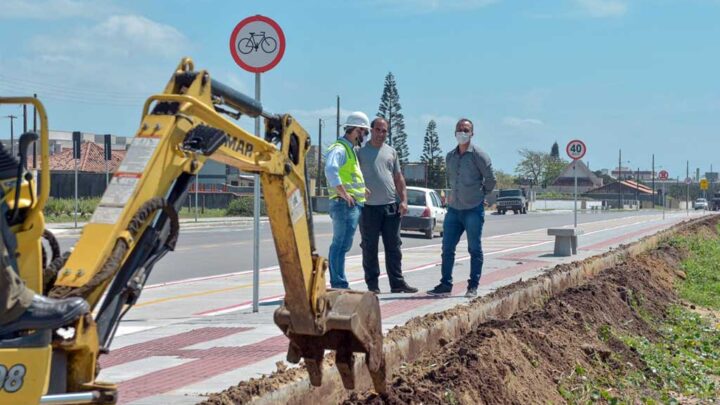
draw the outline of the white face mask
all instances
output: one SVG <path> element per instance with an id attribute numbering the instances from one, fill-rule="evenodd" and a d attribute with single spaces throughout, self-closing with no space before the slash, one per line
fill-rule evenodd
<path id="1" fill-rule="evenodd" d="M 465 144 L 469 142 L 471 134 L 470 133 L 460 132 L 456 132 L 455 135 L 456 139 L 459 144 Z"/>

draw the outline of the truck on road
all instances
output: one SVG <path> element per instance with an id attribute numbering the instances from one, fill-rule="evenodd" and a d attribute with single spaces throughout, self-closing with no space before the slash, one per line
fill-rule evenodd
<path id="1" fill-rule="evenodd" d="M 720 211 L 720 190 L 719 192 L 715 192 L 712 199 L 709 203 L 709 207 L 708 208 L 713 211 Z"/>
<path id="2" fill-rule="evenodd" d="M 516 214 L 527 214 L 528 205 L 526 196 L 524 190 L 518 189 L 500 189 L 498 195 L 496 205 L 498 214 L 504 215 L 508 211 L 512 210 Z"/>

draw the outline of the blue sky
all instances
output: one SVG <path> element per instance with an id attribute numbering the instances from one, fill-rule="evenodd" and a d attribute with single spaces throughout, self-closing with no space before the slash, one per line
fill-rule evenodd
<path id="1" fill-rule="evenodd" d="M 589 151 L 585 159 L 593 169 L 617 167 L 618 149 L 622 147 L 624 165 L 649 169 L 653 152 L 658 166 L 668 169 L 672 177 L 685 175 L 685 161 L 689 158 L 691 170 L 720 169 L 718 130 L 720 122 L 720 51 L 720 0 L 377 0 L 355 1 L 156 1 L 4 0 L 0 15 L 0 95 L 38 93 L 48 109 L 51 129 L 134 135 L 139 122 L 142 103 L 149 94 L 160 92 L 182 56 L 192 56 L 198 68 L 207 69 L 213 77 L 253 95 L 254 76 L 236 66 L 228 51 L 228 38 L 236 23 L 248 16 L 261 13 L 280 23 L 288 40 L 285 56 L 275 69 L 263 75 L 262 100 L 267 110 L 293 113 L 312 134 L 316 134 L 318 118 L 329 119 L 325 134 L 334 133 L 335 95 L 341 95 L 343 112 L 361 110 L 375 116 L 387 71 L 396 75 L 413 161 L 420 156 L 425 126 L 430 119 L 437 120 L 444 153 L 454 146 L 453 125 L 458 117 L 467 116 L 476 122 L 475 142 L 488 152 L 497 168 L 512 173 L 518 160 L 518 148 L 548 151 L 555 140 L 563 147 L 572 138 L 584 139 Z M 17 114 L 22 111 L 0 106 L 0 115 Z M 7 119 L 2 119 L 0 136 L 6 136 Z M 243 118 L 241 125 L 252 130 L 252 122 Z"/>

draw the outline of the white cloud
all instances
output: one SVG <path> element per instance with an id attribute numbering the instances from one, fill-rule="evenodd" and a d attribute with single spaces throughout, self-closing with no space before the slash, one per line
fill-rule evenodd
<path id="1" fill-rule="evenodd" d="M 626 1 L 620 0 L 573 0 L 581 10 L 584 15 L 595 18 L 601 18 L 620 17 L 626 14 L 628 6 Z"/>
<path id="2" fill-rule="evenodd" d="M 148 55 L 165 57 L 176 56 L 187 50 L 188 40 L 174 27 L 153 21 L 141 16 L 133 15 L 113 15 L 90 27 L 82 27 L 65 35 L 44 35 L 33 38 L 30 43 L 31 50 L 46 57 L 91 56 L 95 57 L 102 56 L 128 57 L 143 55 Z"/>
<path id="3" fill-rule="evenodd" d="M 382 7 L 394 11 L 407 11 L 419 13 L 446 10 L 469 10 L 482 8 L 499 2 L 501 0 L 374 0 L 374 7 Z"/>
<path id="4" fill-rule="evenodd" d="M 17 57 L 0 59 L 0 71 L 7 73 L 0 84 L 20 93 L 36 93 L 44 99 L 100 105 L 139 106 L 148 95 L 162 90 L 181 57 L 189 53 L 192 44 L 180 31 L 173 27 L 136 15 L 110 15 L 95 21 L 85 21 L 68 29 L 34 36 L 20 49 Z"/>
<path id="5" fill-rule="evenodd" d="M 540 126 L 545 125 L 541 120 L 532 118 L 521 118 L 508 116 L 502 119 L 504 125 L 517 128 L 526 128 Z"/>
<path id="6" fill-rule="evenodd" d="M 3 0 L 0 12 L 0 19 L 42 19 L 47 20 L 80 17 L 95 17 L 100 15 L 104 15 L 115 10 L 115 7 L 105 1 L 57 0 Z"/>

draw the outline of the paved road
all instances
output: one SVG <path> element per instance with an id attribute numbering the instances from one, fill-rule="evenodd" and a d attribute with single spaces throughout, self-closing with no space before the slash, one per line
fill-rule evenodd
<path id="1" fill-rule="evenodd" d="M 243 271 L 252 269 L 252 226 L 216 226 L 203 229 L 193 229 L 181 231 L 176 251 L 168 254 L 157 264 L 147 283 L 154 284 L 191 278 Z M 484 236 L 493 236 L 542 228 L 562 226 L 572 224 L 572 212 L 548 212 L 523 215 L 502 215 L 487 214 Z M 261 242 L 260 265 L 263 268 L 277 265 L 269 223 L 261 223 Z M 315 228 L 317 245 L 321 254 L 327 255 L 332 236 L 332 228 L 328 216 L 317 216 L 315 222 Z M 648 215 L 658 212 L 650 210 L 637 212 L 578 213 L 578 223 L 586 223 L 616 218 Z M 439 244 L 441 239 L 437 236 L 434 240 L 424 239 L 420 233 L 402 233 L 403 248 Z M 77 241 L 77 236 L 66 236 L 62 235 L 59 239 L 63 251 L 68 249 Z M 349 255 L 361 254 L 359 231 L 355 238 L 353 247 Z"/>

